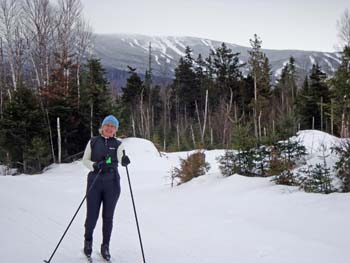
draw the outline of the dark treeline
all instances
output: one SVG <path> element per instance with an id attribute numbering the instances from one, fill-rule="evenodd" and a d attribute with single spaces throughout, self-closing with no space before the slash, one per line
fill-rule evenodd
<path id="1" fill-rule="evenodd" d="M 17 168 L 21 171 L 28 173 L 40 171 L 44 167 L 53 162 L 66 161 L 68 157 L 82 151 L 88 140 L 92 134 L 97 134 L 100 120 L 107 114 L 115 112 L 115 106 L 108 90 L 108 83 L 105 77 L 105 73 L 98 59 L 85 57 L 90 48 L 91 32 L 89 26 L 82 16 L 82 6 L 79 0 L 61 0 L 57 1 L 41 0 L 0 0 L 0 162 L 8 167 Z"/>
<path id="2" fill-rule="evenodd" d="M 176 151 L 197 148 L 229 148 L 244 149 L 262 144 L 269 144 L 293 135 L 300 129 L 318 129 L 343 137 L 349 137 L 350 99 L 350 47 L 345 45 L 342 55 L 342 63 L 333 77 L 326 76 L 318 65 L 314 65 L 310 73 L 304 81 L 300 81 L 293 57 L 285 65 L 276 84 L 271 83 L 271 71 L 268 57 L 261 51 L 262 42 L 256 34 L 250 41 L 251 47 L 249 53 L 248 74 L 243 76 L 239 53 L 232 52 L 224 43 L 205 58 L 200 55 L 194 59 L 190 46 L 186 48 L 185 55 L 179 61 L 172 84 L 161 86 L 152 84 L 152 70 L 151 63 L 143 81 L 133 68 L 129 66 L 130 74 L 122 94 L 111 94 L 107 80 L 99 59 L 86 56 L 92 35 L 81 14 L 82 8 L 79 0 L 61 0 L 54 4 L 47 0 L 0 0 L 0 37 L 0 163 L 27 173 L 37 172 L 50 163 L 71 161 L 75 154 L 81 153 L 90 137 L 97 134 L 102 118 L 108 114 L 115 114 L 121 122 L 119 134 L 150 139 L 163 151 Z"/>
<path id="3" fill-rule="evenodd" d="M 271 71 L 268 58 L 261 50 L 261 41 L 256 34 L 250 41 L 251 45 L 250 56 L 248 63 L 249 71 L 245 77 L 242 73 L 239 53 L 233 53 L 224 43 L 215 50 L 211 50 L 208 57 L 204 58 L 200 55 L 196 58 L 192 58 L 192 50 L 187 46 L 185 56 L 181 58 L 175 71 L 175 77 L 172 84 L 165 87 L 151 86 L 151 79 L 146 77 L 143 82 L 132 68 L 127 84 L 123 89 L 123 93 L 118 102 L 120 106 L 120 115 L 123 119 L 125 134 L 139 136 L 152 140 L 163 150 L 186 150 L 196 148 L 247 148 L 263 144 L 270 144 L 278 140 L 285 139 L 295 134 L 299 129 L 317 129 L 343 137 L 349 137 L 350 83 L 349 61 L 350 55 L 349 47 L 345 46 L 342 55 L 342 64 L 333 77 L 327 76 L 317 64 L 313 66 L 308 76 L 302 81 L 298 75 L 295 61 L 293 57 L 284 65 L 277 83 L 272 86 L 270 77 Z M 297 83 L 303 83 L 302 87 Z"/>

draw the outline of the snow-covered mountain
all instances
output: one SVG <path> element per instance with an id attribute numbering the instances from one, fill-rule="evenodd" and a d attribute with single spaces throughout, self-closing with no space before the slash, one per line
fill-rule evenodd
<path id="1" fill-rule="evenodd" d="M 210 49 L 214 49 L 220 46 L 223 42 L 208 39 L 192 37 L 156 36 L 150 36 L 130 34 L 121 34 L 105 35 L 97 34 L 94 38 L 93 52 L 102 60 L 102 63 L 109 73 L 109 78 L 118 80 L 125 79 L 126 75 L 121 73 L 127 71 L 127 65 L 136 68 L 139 73 L 143 74 L 148 67 L 149 49 L 149 45 L 151 42 L 152 50 L 152 61 L 153 75 L 165 78 L 172 78 L 176 67 L 180 57 L 184 55 L 185 47 L 189 46 L 193 51 L 195 59 L 199 53 L 204 57 L 208 56 Z M 340 54 L 335 52 L 331 53 L 311 51 L 291 50 L 275 50 L 263 49 L 270 61 L 272 72 L 272 79 L 274 80 L 280 76 L 283 67 L 289 60 L 291 56 L 295 57 L 297 69 L 302 77 L 309 72 L 313 64 L 318 63 L 325 72 L 329 75 L 333 75 L 340 63 Z M 235 52 L 240 52 L 240 59 L 242 63 L 247 62 L 248 58 L 248 47 L 241 46 L 230 43 L 225 44 Z M 243 73 L 247 73 L 247 67 L 244 67 Z"/>
<path id="2" fill-rule="evenodd" d="M 169 171 L 175 166 L 179 165 L 179 157 L 185 158 L 189 152 L 165 153 L 160 154 L 150 141 L 136 138 L 122 139 L 126 150 L 132 161 L 129 168 L 147 262 L 158 263 L 230 263 L 234 262 L 245 263 L 331 263 L 349 263 L 350 228 L 346 227 L 350 219 L 350 193 L 312 194 L 303 192 L 296 187 L 276 185 L 268 178 L 256 178 L 240 176 L 236 174 L 226 178 L 221 175 L 216 158 L 224 153 L 224 150 L 205 151 L 206 159 L 212 167 L 207 174 L 180 186 L 171 188 Z M 54 165 L 43 174 L 30 176 L 0 176 L 0 262 L 9 263 L 36 263 L 48 258 L 55 247 L 85 193 L 87 169 L 79 161 L 69 164 Z M 113 262 L 125 263 L 142 261 L 127 179 L 124 168 L 120 167 L 122 191 L 116 210 L 111 245 L 111 250 Z M 84 222 L 86 211 L 84 205 L 51 262 L 77 263 L 85 262 L 82 251 L 83 242 Z M 314 163 L 322 152 L 321 145 L 329 147 L 340 140 L 325 133 L 314 131 L 303 131 L 298 135 L 308 152 L 308 162 Z M 98 254 L 102 230 L 100 217 L 94 235 L 93 262 L 102 262 Z"/>

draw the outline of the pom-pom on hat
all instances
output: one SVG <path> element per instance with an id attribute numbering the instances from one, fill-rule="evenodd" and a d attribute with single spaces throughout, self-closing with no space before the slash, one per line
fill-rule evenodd
<path id="1" fill-rule="evenodd" d="M 106 117 L 105 117 L 102 123 L 101 127 L 102 127 L 106 124 L 109 123 L 113 124 L 116 128 L 118 131 L 119 123 L 118 119 L 114 116 L 112 115 L 110 115 Z"/>

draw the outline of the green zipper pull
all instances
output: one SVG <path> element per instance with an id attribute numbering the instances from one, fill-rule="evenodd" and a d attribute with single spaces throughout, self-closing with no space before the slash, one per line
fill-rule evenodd
<path id="1" fill-rule="evenodd" d="M 111 164 L 112 162 L 111 156 L 110 156 L 106 159 L 105 163 L 107 164 Z"/>

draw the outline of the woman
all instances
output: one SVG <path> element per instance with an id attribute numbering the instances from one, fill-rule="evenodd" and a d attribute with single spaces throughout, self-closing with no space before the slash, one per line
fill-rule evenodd
<path id="1" fill-rule="evenodd" d="M 104 259 L 110 261 L 109 245 L 112 229 L 114 212 L 120 193 L 120 177 L 118 171 L 118 163 L 126 167 L 130 162 L 129 158 L 122 153 L 124 149 L 121 141 L 117 140 L 115 136 L 119 126 L 119 121 L 112 114 L 103 119 L 100 131 L 100 135 L 92 138 L 88 143 L 85 150 L 83 158 L 83 163 L 90 171 L 88 175 L 87 186 L 88 195 L 87 196 L 87 212 L 85 224 L 85 231 L 84 252 L 87 257 L 91 257 L 93 238 L 93 232 L 97 222 L 101 204 L 103 204 L 102 212 L 103 224 L 102 230 L 103 234 L 103 242 L 101 246 L 101 254 Z"/>

